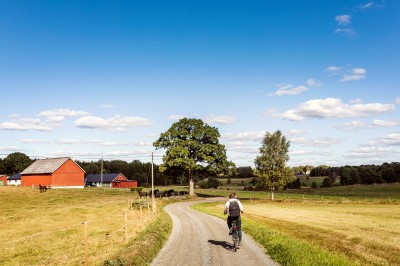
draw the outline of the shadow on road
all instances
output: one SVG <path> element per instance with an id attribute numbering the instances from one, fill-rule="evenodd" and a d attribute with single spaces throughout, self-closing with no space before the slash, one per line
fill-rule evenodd
<path id="1" fill-rule="evenodd" d="M 208 240 L 208 242 L 214 245 L 223 247 L 224 248 L 229 250 L 232 249 L 232 245 L 229 243 L 225 241 L 224 241 Z"/>

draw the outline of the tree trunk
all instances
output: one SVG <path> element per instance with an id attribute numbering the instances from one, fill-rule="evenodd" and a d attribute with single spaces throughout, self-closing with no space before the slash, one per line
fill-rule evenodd
<path id="1" fill-rule="evenodd" d="M 274 198 L 274 188 L 272 188 L 271 191 L 271 199 L 273 202 Z"/>
<path id="2" fill-rule="evenodd" d="M 189 181 L 189 194 L 190 196 L 194 196 L 194 183 L 193 178 L 190 178 Z"/>

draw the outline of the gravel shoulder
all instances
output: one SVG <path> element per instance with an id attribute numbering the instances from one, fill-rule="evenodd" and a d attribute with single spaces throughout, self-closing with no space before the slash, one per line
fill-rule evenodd
<path id="1" fill-rule="evenodd" d="M 225 198 L 216 198 L 192 202 L 182 202 L 171 204 L 165 207 L 165 211 L 169 214 L 173 221 L 173 230 L 166 244 L 154 260 L 151 265 L 279 265 L 267 256 L 262 248 L 247 235 L 243 232 L 243 244 L 237 252 L 233 251 L 230 237 L 228 233 L 226 222 L 220 219 L 191 209 L 190 206 L 203 201 L 225 201 Z"/>

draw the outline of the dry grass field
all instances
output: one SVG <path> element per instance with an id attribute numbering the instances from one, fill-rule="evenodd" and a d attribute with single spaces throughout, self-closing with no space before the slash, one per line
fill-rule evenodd
<path id="1" fill-rule="evenodd" d="M 243 201 L 245 209 L 244 220 L 248 219 L 284 234 L 291 238 L 300 240 L 332 253 L 344 256 L 357 265 L 400 265 L 400 206 L 397 202 L 392 204 L 386 203 L 382 204 L 372 203 L 344 203 L 328 201 L 272 201 L 264 200 L 262 201 Z M 207 207 L 212 213 L 219 212 L 223 209 L 223 204 L 217 204 L 214 206 L 210 205 Z M 311 253 L 305 256 L 313 256 Z"/>
<path id="2" fill-rule="evenodd" d="M 125 245 L 125 234 L 131 239 L 135 237 L 141 229 L 153 219 L 153 215 L 145 208 L 143 212 L 129 208 L 128 200 L 137 199 L 136 194 L 127 190 L 90 188 L 86 189 L 51 189 L 44 193 L 39 193 L 38 189 L 7 186 L 9 187 L 0 187 L 0 222 L 2 226 L 0 232 L 0 240 L 2 244 L 0 260 L 0 265 L 81 265 L 84 260 L 84 231 L 83 222 L 88 222 L 88 241 L 89 265 L 102 265 L 104 260 L 119 252 Z M 127 229 L 125 233 L 125 212 L 127 215 Z"/>

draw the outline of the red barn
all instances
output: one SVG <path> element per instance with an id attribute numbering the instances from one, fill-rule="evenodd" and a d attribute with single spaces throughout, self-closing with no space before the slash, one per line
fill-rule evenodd
<path id="1" fill-rule="evenodd" d="M 7 184 L 7 180 L 8 176 L 6 175 L 0 175 L 0 186 L 6 186 Z"/>
<path id="2" fill-rule="evenodd" d="M 28 168 L 21 172 L 21 186 L 32 186 L 43 185 L 48 186 L 54 188 L 84 188 L 84 177 L 85 171 L 76 163 L 71 159 L 67 157 L 57 158 L 37 160 L 31 164 Z"/>
<path id="3" fill-rule="evenodd" d="M 129 180 L 121 173 L 111 173 L 109 174 L 88 174 L 85 179 L 85 185 L 88 186 L 108 186 L 114 188 L 126 188 L 137 187 L 137 181 L 135 180 Z"/>

